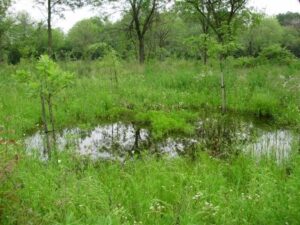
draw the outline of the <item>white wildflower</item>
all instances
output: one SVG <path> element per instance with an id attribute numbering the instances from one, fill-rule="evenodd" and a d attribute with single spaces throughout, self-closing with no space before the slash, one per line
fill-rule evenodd
<path id="1" fill-rule="evenodd" d="M 192 199 L 197 201 L 198 200 L 202 198 L 204 194 L 202 192 L 198 192 L 197 194 L 192 197 Z"/>

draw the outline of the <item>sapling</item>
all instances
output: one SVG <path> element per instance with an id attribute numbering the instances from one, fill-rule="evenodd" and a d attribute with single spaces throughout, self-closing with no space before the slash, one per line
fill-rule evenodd
<path id="1" fill-rule="evenodd" d="M 117 88 L 118 86 L 118 72 L 120 68 L 120 62 L 116 51 L 112 49 L 104 56 L 101 62 L 101 66 L 107 69 L 109 73 L 113 76 L 112 80 L 114 79 Z"/>
<path id="2" fill-rule="evenodd" d="M 28 71 L 22 70 L 17 71 L 18 78 L 22 81 L 27 84 L 28 89 L 28 93 L 32 95 L 40 98 L 41 108 L 41 114 L 42 120 L 46 141 L 44 149 L 44 155 L 49 157 L 50 159 L 51 155 L 51 147 L 49 137 L 49 133 L 52 132 L 53 141 L 54 145 L 56 143 L 55 130 L 55 120 L 53 110 L 53 99 L 61 90 L 65 88 L 72 83 L 74 77 L 71 73 L 63 71 L 48 55 L 42 55 L 37 63 L 34 71 Z M 52 129 L 50 131 L 48 127 L 47 110 L 48 108 L 48 115 Z"/>
<path id="3" fill-rule="evenodd" d="M 209 27 L 213 33 L 214 33 L 219 44 L 218 50 L 219 50 L 218 58 L 219 58 L 221 74 L 221 81 L 222 103 L 222 112 L 225 113 L 226 111 L 226 94 L 224 72 L 223 70 L 224 66 L 224 61 L 227 56 L 226 52 L 229 45 L 230 47 L 234 36 L 236 32 L 237 19 L 242 16 L 247 4 L 248 0 L 183 0 L 188 4 L 189 4 L 194 8 L 193 12 L 197 13 L 200 17 L 200 22 L 203 26 L 207 26 L 207 30 Z"/>
<path id="4" fill-rule="evenodd" d="M 226 42 L 220 43 L 216 41 L 214 42 L 210 42 L 209 55 L 214 55 L 218 58 L 219 62 L 219 66 L 221 74 L 220 76 L 221 90 L 221 104 L 222 112 L 225 113 L 226 111 L 227 100 L 226 93 L 225 80 L 225 76 L 224 69 L 225 61 L 229 55 L 231 55 L 235 50 L 239 49 L 239 45 L 235 42 L 233 40 Z"/>

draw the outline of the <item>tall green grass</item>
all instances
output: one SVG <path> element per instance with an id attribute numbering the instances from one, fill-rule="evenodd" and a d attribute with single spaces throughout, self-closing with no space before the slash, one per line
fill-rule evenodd
<path id="1" fill-rule="evenodd" d="M 165 159 L 156 159 L 151 156 L 145 156 L 139 160 L 129 160 L 125 163 L 111 162 L 96 162 L 78 157 L 73 154 L 61 153 L 56 161 L 43 162 L 33 157 L 22 156 L 15 169 L 0 186 L 0 223 L 4 225 L 15 224 L 66 224 L 70 225 L 121 224 L 167 224 L 229 224 L 299 224 L 300 196 L 299 192 L 300 184 L 300 159 L 298 155 L 287 164 L 280 166 L 269 160 L 262 160 L 258 162 L 244 156 L 234 157 L 226 161 L 214 159 L 202 152 L 195 161 L 191 161 L 187 158 Z"/>
<path id="2" fill-rule="evenodd" d="M 112 75 L 98 62 L 68 62 L 61 65 L 65 70 L 74 72 L 77 77 L 73 86 L 65 90 L 54 102 L 54 106 L 57 126 L 61 128 L 66 126 L 91 124 L 116 120 L 121 120 L 135 122 L 142 122 L 154 127 L 154 131 L 157 130 L 158 136 L 170 131 L 175 124 L 166 122 L 166 126 L 155 130 L 157 121 L 177 121 L 180 116 L 182 121 L 175 126 L 177 131 L 185 132 L 187 127 L 198 117 L 214 112 L 220 112 L 220 85 L 218 68 L 202 66 L 192 62 L 178 61 L 172 62 L 152 62 L 144 66 L 131 63 L 123 63 L 118 75 L 119 84 L 115 85 Z M 235 68 L 228 63 L 225 76 L 226 80 L 229 112 L 265 118 L 273 120 L 276 125 L 300 126 L 300 114 L 299 110 L 300 100 L 299 86 L 300 82 L 300 75 L 297 64 L 286 66 L 265 65 L 251 68 Z M 0 117 L 1 124 L 6 124 L 11 130 L 15 130 L 17 137 L 31 132 L 41 124 L 39 100 L 28 95 L 25 87 L 14 79 L 13 73 L 21 67 L 32 68 L 30 64 L 1 68 L 0 95 Z M 195 119 L 190 119 L 192 114 Z M 139 120 L 145 118 L 144 122 Z"/>

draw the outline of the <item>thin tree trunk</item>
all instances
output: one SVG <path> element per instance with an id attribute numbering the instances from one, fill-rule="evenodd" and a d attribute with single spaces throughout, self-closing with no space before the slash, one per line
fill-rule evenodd
<path id="1" fill-rule="evenodd" d="M 207 51 L 208 52 L 207 47 L 206 46 L 203 51 L 203 61 L 204 65 L 207 65 L 208 55 Z"/>
<path id="2" fill-rule="evenodd" d="M 208 45 L 207 43 L 208 39 L 206 35 L 208 35 L 209 28 L 208 23 L 207 25 L 206 23 L 202 25 L 202 30 L 205 35 L 204 42 L 205 46 L 203 50 L 203 61 L 204 65 L 206 65 L 208 60 Z"/>
<path id="3" fill-rule="evenodd" d="M 45 156 L 47 155 L 50 160 L 51 156 L 51 151 L 49 137 L 49 132 L 47 122 L 46 113 L 45 98 L 42 93 L 41 96 L 41 101 L 42 115 L 42 119 L 44 130 L 45 135 L 46 143 L 44 150 L 44 152 L 43 152 Z"/>
<path id="4" fill-rule="evenodd" d="M 221 92 L 222 104 L 221 102 L 222 106 L 222 113 L 226 113 L 226 91 L 225 80 L 223 60 L 224 60 L 223 56 L 220 56 L 220 63 L 221 79 Z"/>
<path id="5" fill-rule="evenodd" d="M 52 26 L 51 22 L 52 16 L 51 4 L 51 0 L 48 0 L 48 4 L 47 8 L 48 12 L 47 25 L 48 41 L 48 53 L 49 57 L 52 57 L 53 52 L 52 49 Z"/>
<path id="6" fill-rule="evenodd" d="M 249 45 L 248 52 L 249 50 L 248 54 L 251 56 L 253 56 L 253 44 L 251 40 L 249 43 Z"/>
<path id="7" fill-rule="evenodd" d="M 139 60 L 140 64 L 144 64 L 145 58 L 145 53 L 144 38 L 142 37 L 140 38 L 139 39 Z"/>
<path id="8" fill-rule="evenodd" d="M 117 89 L 118 87 L 118 83 L 119 85 L 118 79 L 118 75 L 117 70 L 118 69 L 114 68 L 114 76 Z"/>
<path id="9" fill-rule="evenodd" d="M 48 100 L 48 106 L 50 121 L 52 129 L 52 135 L 54 147 L 56 144 L 56 140 L 55 127 L 55 123 L 53 111 L 52 102 L 52 97 L 49 93 Z"/>

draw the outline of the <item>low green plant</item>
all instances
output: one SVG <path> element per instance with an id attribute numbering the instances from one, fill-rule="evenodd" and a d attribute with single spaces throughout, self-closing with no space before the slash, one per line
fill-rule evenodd
<path id="1" fill-rule="evenodd" d="M 257 59 L 253 57 L 240 57 L 238 58 L 233 60 L 233 66 L 237 67 L 246 68 L 252 68 L 256 66 L 257 64 Z"/>

